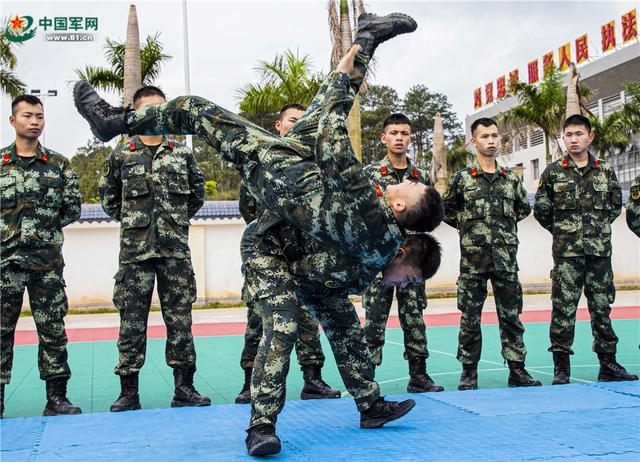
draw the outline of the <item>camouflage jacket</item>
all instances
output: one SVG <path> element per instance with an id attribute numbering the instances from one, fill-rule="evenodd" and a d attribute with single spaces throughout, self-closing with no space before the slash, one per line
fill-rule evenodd
<path id="1" fill-rule="evenodd" d="M 38 144 L 36 156 L 28 161 L 26 166 L 17 159 L 15 142 L 0 151 L 2 158 L 0 169 L 0 201 L 1 215 L 0 224 L 2 244 L 1 249 L 1 267 L 13 262 L 28 270 L 46 270 L 60 267 L 64 265 L 61 251 L 64 237 L 61 228 L 79 219 L 80 215 L 81 194 L 77 177 L 67 158 Z"/>
<path id="2" fill-rule="evenodd" d="M 640 236 L 640 176 L 637 176 L 631 185 L 629 196 L 626 206 L 626 220 L 629 227 L 639 238 Z"/>
<path id="3" fill-rule="evenodd" d="M 530 214 L 531 210 L 525 190 L 519 177 L 511 171 L 496 164 L 496 171 L 494 175 L 484 173 L 475 160 L 470 166 L 462 169 L 452 175 L 443 200 L 445 211 L 444 221 L 451 226 L 458 229 L 461 249 L 460 271 L 466 273 L 481 273 L 493 271 L 517 272 L 518 268 L 516 256 L 518 244 L 517 223 Z"/>
<path id="4" fill-rule="evenodd" d="M 543 227 L 553 234 L 552 252 L 554 256 L 570 257 L 587 255 L 596 256 L 611 256 L 611 224 L 621 213 L 622 202 L 621 189 L 614 172 L 607 161 L 595 159 L 590 153 L 588 163 L 584 170 L 577 167 L 571 157 L 567 155 L 547 166 L 540 179 L 534 207 L 534 216 Z"/>
<path id="5" fill-rule="evenodd" d="M 100 200 L 106 213 L 121 222 L 120 243 L 120 263 L 135 262 L 157 257 L 186 258 L 190 256 L 188 242 L 189 220 L 197 212 L 204 202 L 204 178 L 190 149 L 182 144 L 165 138 L 153 157 L 152 152 L 135 136 L 131 141 L 116 148 L 104 163 L 102 176 L 99 183 Z"/>
<path id="6" fill-rule="evenodd" d="M 250 192 L 244 182 L 241 182 L 239 193 L 239 210 L 242 217 L 246 224 L 248 224 L 254 220 L 257 219 L 264 209 L 257 201 Z"/>

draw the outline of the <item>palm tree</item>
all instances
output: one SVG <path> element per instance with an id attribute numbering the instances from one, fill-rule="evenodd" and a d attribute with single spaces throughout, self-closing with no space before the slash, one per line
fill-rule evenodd
<path id="1" fill-rule="evenodd" d="M 353 39 L 348 0 L 329 0 L 329 22 L 331 38 L 333 43 L 333 47 L 331 57 L 331 67 L 335 67 L 344 54 L 350 49 L 353 43 Z M 347 127 L 349 135 L 356 157 L 360 160 L 362 159 L 361 138 L 361 127 L 359 98 L 357 94 L 347 120 Z M 365 12 L 363 0 L 352 0 L 352 6 L 354 21 L 353 26 L 353 30 L 357 30 L 357 19 L 359 15 Z M 336 1 L 339 1 L 339 9 L 336 8 Z"/>
<path id="2" fill-rule="evenodd" d="M 124 89 L 125 44 L 106 37 L 105 54 L 109 67 L 103 67 L 87 65 L 84 69 L 76 69 L 75 72 L 79 79 L 86 80 L 94 87 L 123 95 Z M 163 46 L 159 39 L 160 34 L 156 32 L 155 36 L 147 36 L 145 42 L 140 48 L 141 77 L 143 86 L 153 84 L 159 75 L 163 64 L 172 57 L 163 52 Z"/>
<path id="3" fill-rule="evenodd" d="M 323 74 L 311 72 L 311 62 L 308 55 L 302 57 L 288 49 L 284 54 L 278 54 L 272 62 L 261 61 L 255 69 L 259 73 L 260 82 L 256 84 L 250 84 L 237 92 L 240 99 L 240 111 L 249 116 L 258 116 L 276 113 L 283 106 L 290 103 L 298 103 L 306 106 L 310 104 L 319 88 L 323 78 Z"/>
<path id="4" fill-rule="evenodd" d="M 0 34 L 0 90 L 12 98 L 15 98 L 26 91 L 26 85 L 22 81 L 18 79 L 14 72 L 13 72 L 17 65 L 17 59 L 12 49 L 12 43 L 6 38 L 4 34 Z"/>
<path id="5" fill-rule="evenodd" d="M 515 107 L 499 116 L 499 121 L 516 132 L 531 125 L 536 125 L 542 129 L 544 136 L 547 163 L 560 156 L 562 152 L 559 144 L 556 135 L 561 132 L 566 113 L 567 99 L 563 86 L 563 75 L 556 70 L 538 85 L 530 85 L 523 82 L 514 83 L 515 94 L 521 104 Z M 579 86 L 580 97 L 584 99 L 590 96 L 591 92 L 588 88 Z M 553 144 L 553 158 L 550 147 L 550 143 Z"/>
<path id="6" fill-rule="evenodd" d="M 449 176 L 461 169 L 469 165 L 473 160 L 475 156 L 473 152 L 468 149 L 468 144 L 462 136 L 453 141 L 451 147 L 447 149 L 446 153 L 447 159 L 447 164 Z"/>

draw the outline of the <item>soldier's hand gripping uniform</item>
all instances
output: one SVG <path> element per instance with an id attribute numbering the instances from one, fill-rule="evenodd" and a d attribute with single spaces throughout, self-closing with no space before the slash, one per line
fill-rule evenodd
<path id="1" fill-rule="evenodd" d="M 426 371 L 426 360 L 428 356 L 426 329 L 422 311 L 427 307 L 427 301 L 424 281 L 409 284 L 405 287 L 385 287 L 382 273 L 380 272 L 363 295 L 362 304 L 366 314 L 365 327 L 365 334 L 374 367 L 381 365 L 387 322 L 393 300 L 394 290 L 398 301 L 398 312 L 400 323 L 404 336 L 404 357 L 409 363 L 410 379 L 407 388 L 407 392 L 436 392 L 445 390 L 442 386 L 436 385 Z M 388 185 L 400 183 L 403 179 L 390 162 L 386 155 L 382 160 L 365 168 L 370 177 L 385 191 Z M 413 164 L 407 157 L 408 164 L 404 175 L 412 180 L 431 185 L 427 170 Z"/>
<path id="2" fill-rule="evenodd" d="M 192 319 L 192 304 L 196 299 L 196 286 L 188 243 L 189 220 L 204 203 L 204 178 L 190 149 L 183 144 L 164 138 L 161 144 L 155 147 L 146 147 L 137 136 L 114 150 L 104 165 L 99 187 L 101 202 L 106 213 L 121 222 L 119 269 L 115 277 L 113 301 L 120 313 L 119 360 L 114 372 L 121 378 L 121 394 L 111 408 L 112 412 L 139 409 L 138 374 L 145 361 L 147 324 L 155 277 L 158 281 L 158 291 L 163 316 L 167 329 L 166 362 L 174 370 L 175 392 L 171 406 L 203 406 L 211 404 L 209 398 L 199 395 L 193 387 L 193 379 L 196 368 L 196 355 L 191 331 Z"/>
<path id="3" fill-rule="evenodd" d="M 301 391 L 301 399 L 313 399 L 338 398 L 342 395 L 339 390 L 331 389 L 321 377 L 321 370 L 324 364 L 325 358 L 320 341 L 319 324 L 304 306 L 300 306 L 298 324 L 297 339 L 295 343 L 297 358 L 303 372 L 304 385 Z M 244 372 L 245 381 L 240 393 L 234 401 L 238 404 L 246 404 L 250 402 L 250 384 L 252 371 L 260 340 L 263 332 L 261 316 L 257 309 L 247 288 L 250 283 L 247 279 L 249 275 L 245 273 L 242 297 L 247 305 L 247 323 L 244 338 L 244 346 L 242 351 L 240 365 Z M 258 218 L 264 210 L 251 195 L 247 187 L 242 183 L 240 190 L 239 208 L 243 218 L 247 224 Z"/>
<path id="4" fill-rule="evenodd" d="M 611 305 L 615 298 L 615 289 L 611 264 L 611 223 L 620 215 L 622 204 L 621 188 L 609 163 L 595 158 L 590 153 L 588 163 L 584 168 L 577 167 L 571 157 L 567 155 L 549 165 L 542 174 L 536 196 L 534 215 L 537 221 L 554 236 L 552 248 L 554 266 L 551 274 L 552 286 L 552 319 L 550 329 L 551 350 L 555 364 L 553 384 L 569 384 L 570 376 L 569 355 L 573 354 L 571 347 L 573 342 L 577 307 L 583 287 L 587 299 L 594 339 L 592 348 L 597 354 L 601 365 L 598 377 L 599 381 L 624 380 L 637 380 L 637 376 L 630 374 L 616 362 L 615 356 L 618 339 L 613 330 L 610 317 Z"/>
<path id="5" fill-rule="evenodd" d="M 0 226 L 2 238 L 0 270 L 1 274 L 1 392 L 4 399 L 4 388 L 10 381 L 13 358 L 14 333 L 21 310 L 25 287 L 28 292 L 31 310 L 39 338 L 38 363 L 41 379 L 46 381 L 47 402 L 43 415 L 78 414 L 82 411 L 70 403 L 66 396 L 66 386 L 71 374 L 67 360 L 67 337 L 65 332 L 64 319 L 68 309 L 63 272 L 64 263 L 62 253 L 63 236 L 62 228 L 80 218 L 80 190 L 77 178 L 66 158 L 51 150 L 38 145 L 36 157 L 17 157 L 15 143 L 1 150 L 0 179 L 0 203 L 1 213 Z"/>
<path id="6" fill-rule="evenodd" d="M 626 207 L 626 220 L 629 227 L 639 238 L 640 236 L 640 175 L 632 182 L 630 189 L 629 196 Z"/>
<path id="7" fill-rule="evenodd" d="M 530 214 L 531 210 L 526 193 L 518 176 L 509 170 L 496 164 L 496 170 L 493 174 L 483 172 L 478 163 L 474 162 L 471 166 L 461 169 L 451 177 L 444 199 L 445 213 L 444 221 L 459 231 L 461 257 L 457 299 L 458 309 L 462 312 L 457 357 L 464 369 L 458 389 L 464 390 L 477 388 L 477 365 L 481 355 L 482 338 L 481 331 L 481 313 L 487 294 L 487 280 L 491 280 L 495 298 L 502 348 L 502 355 L 509 365 L 509 386 L 537 386 L 541 383 L 533 379 L 524 368 L 526 350 L 523 340 L 524 328 L 519 318 L 522 308 L 522 289 L 517 275 L 518 267 L 516 258 L 518 246 L 517 223 Z"/>

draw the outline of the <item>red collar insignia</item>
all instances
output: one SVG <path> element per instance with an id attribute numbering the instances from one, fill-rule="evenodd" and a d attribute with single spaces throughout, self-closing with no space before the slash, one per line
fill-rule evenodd
<path id="1" fill-rule="evenodd" d="M 136 150 L 136 142 L 132 141 L 129 146 L 130 151 L 132 151 L 132 152 Z"/>
<path id="2" fill-rule="evenodd" d="M 568 166 L 568 161 L 566 158 L 562 160 L 562 166 L 563 168 L 567 168 Z"/>
<path id="3" fill-rule="evenodd" d="M 414 166 L 412 173 L 413 171 L 413 175 L 417 178 L 419 177 L 417 169 Z"/>
<path id="4" fill-rule="evenodd" d="M 471 169 L 471 173 L 472 177 L 476 177 L 477 175 L 477 170 L 475 167 Z"/>
<path id="5" fill-rule="evenodd" d="M 506 176 L 507 174 L 505 168 L 501 167 L 501 170 L 502 174 Z"/>
<path id="6" fill-rule="evenodd" d="M 382 197 L 383 195 L 383 193 L 381 189 L 379 184 L 377 183 L 376 182 L 375 187 L 376 193 L 378 197 Z"/>
<path id="7" fill-rule="evenodd" d="M 169 149 L 173 150 L 174 149 L 174 145 L 173 141 L 169 141 L 168 144 Z"/>
<path id="8" fill-rule="evenodd" d="M 3 156 L 3 160 L 2 160 L 5 164 L 9 162 L 11 158 L 11 157 L 10 153 L 5 153 Z"/>
<path id="9" fill-rule="evenodd" d="M 599 160 L 595 159 L 594 164 L 596 168 L 596 169 L 600 169 L 601 168 L 601 164 L 600 164 Z"/>
<path id="10" fill-rule="evenodd" d="M 41 155 L 41 159 L 46 163 L 48 162 L 48 158 L 46 153 L 44 152 L 42 152 Z"/>
<path id="11" fill-rule="evenodd" d="M 380 171 L 381 171 L 382 176 L 386 176 L 388 172 L 388 171 L 387 167 L 383 165 L 384 166 L 382 166 Z"/>

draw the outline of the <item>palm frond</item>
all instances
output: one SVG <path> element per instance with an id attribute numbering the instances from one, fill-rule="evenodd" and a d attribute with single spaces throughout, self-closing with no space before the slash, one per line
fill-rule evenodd
<path id="1" fill-rule="evenodd" d="M 17 78 L 14 73 L 7 69 L 2 68 L 0 71 L 0 88 L 3 92 L 7 94 L 12 98 L 14 98 L 26 92 L 26 84 Z"/>

